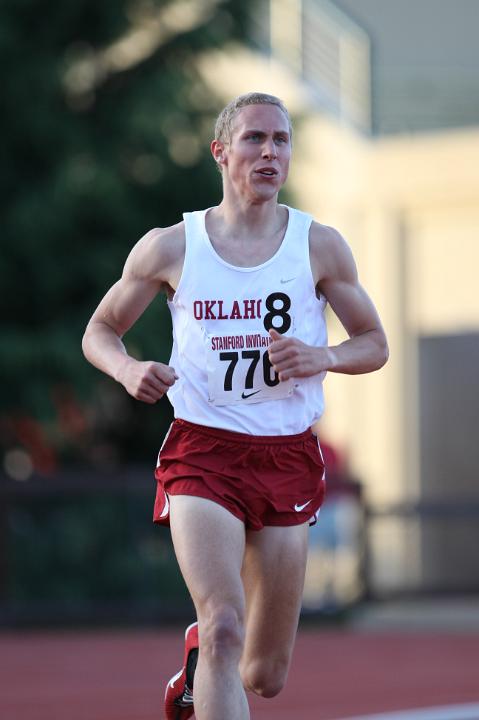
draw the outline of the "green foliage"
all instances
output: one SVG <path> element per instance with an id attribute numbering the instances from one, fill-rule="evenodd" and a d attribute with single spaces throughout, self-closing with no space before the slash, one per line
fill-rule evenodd
<path id="1" fill-rule="evenodd" d="M 171 413 L 166 401 L 151 409 L 126 400 L 130 432 L 109 430 L 98 400 L 99 384 L 104 382 L 97 371 L 87 365 L 80 348 L 82 331 L 99 299 L 119 276 L 125 259 L 133 244 L 150 228 L 179 222 L 182 212 L 214 204 L 220 196 L 220 182 L 209 152 L 206 128 L 211 126 L 221 103 L 204 86 L 194 64 L 199 52 L 245 34 L 248 3 L 223 2 L 195 28 L 171 35 L 152 52 L 126 68 L 103 74 L 92 70 L 104 50 L 130 31 L 140 13 L 155 13 L 175 4 L 157 1 L 67 0 L 53 4 L 38 0 L 5 0 L 0 7 L 0 74 L 3 98 L 0 127 L 4 138 L 0 203 L 3 221 L 0 278 L 3 310 L 0 349 L 2 386 L 0 413 L 4 417 L 30 416 L 38 420 L 60 456 L 80 460 L 90 459 L 86 449 L 93 435 L 121 447 L 126 459 L 138 458 L 151 443 L 157 444 Z M 146 357 L 167 360 L 170 343 L 170 329 L 165 302 L 155 301 L 128 339 Z M 67 387 L 86 417 L 87 436 L 65 432 L 54 395 L 58 387 Z M 4 449 L 19 442 L 11 428 L 8 437 L 3 434 Z"/>

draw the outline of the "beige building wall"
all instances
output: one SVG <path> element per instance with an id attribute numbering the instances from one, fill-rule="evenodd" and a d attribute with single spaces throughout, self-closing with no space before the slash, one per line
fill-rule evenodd
<path id="1" fill-rule="evenodd" d="M 274 65 L 242 49 L 231 49 L 230 54 L 205 57 L 203 68 L 205 77 L 214 79 L 214 89 L 223 93 L 225 100 L 252 89 L 280 95 L 299 118 L 295 124 L 294 157 L 287 189 L 299 208 L 311 212 L 316 219 L 339 229 L 351 246 L 358 265 L 360 279 L 375 302 L 387 332 L 391 353 L 388 365 L 377 373 L 352 377 L 330 373 L 325 382 L 327 408 L 320 431 L 347 454 L 352 471 L 363 481 L 368 504 L 374 509 L 420 498 L 418 431 L 418 336 L 431 334 L 479 331 L 479 300 L 475 289 L 479 255 L 479 129 L 380 139 L 366 138 L 322 115 L 310 105 L 304 88 Z M 421 534 L 417 521 L 387 520 L 372 523 L 370 540 L 372 588 L 383 591 L 421 587 Z M 331 343 L 339 342 L 346 337 L 344 331 L 331 313 L 329 321 Z"/>
<path id="2" fill-rule="evenodd" d="M 476 292 L 479 254 L 479 129 L 368 141 L 312 113 L 300 131 L 290 182 L 300 205 L 314 214 L 320 221 L 337 227 L 350 243 L 358 265 L 361 280 L 376 303 L 388 335 L 391 353 L 389 364 L 377 374 L 348 377 L 330 374 L 326 381 L 327 408 L 321 430 L 349 454 L 351 466 L 365 484 L 367 501 L 373 509 L 420 498 L 418 430 L 418 338 L 423 335 L 479 331 L 479 298 Z M 372 584 L 381 591 L 421 586 L 420 528 L 416 521 L 384 519 L 371 524 Z M 343 329 L 333 319 L 331 337 L 332 342 L 344 340 Z"/>

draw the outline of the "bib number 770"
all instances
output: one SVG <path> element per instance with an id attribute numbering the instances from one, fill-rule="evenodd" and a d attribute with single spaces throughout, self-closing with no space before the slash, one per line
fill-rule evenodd
<path id="1" fill-rule="evenodd" d="M 266 313 L 263 318 L 264 331 L 260 332 L 253 326 L 251 334 L 243 330 L 241 334 L 229 336 L 206 335 L 207 349 L 207 365 L 209 396 L 210 402 L 216 405 L 225 405 L 237 403 L 251 403 L 285 398 L 292 394 L 294 386 L 293 378 L 281 383 L 269 360 L 268 348 L 271 341 L 268 332 L 272 327 L 282 334 L 288 333 L 292 325 L 292 318 L 289 312 L 291 305 L 289 296 L 281 292 L 270 293 L 265 301 Z"/>
<path id="2" fill-rule="evenodd" d="M 225 373 L 224 382 L 224 391 L 231 391 L 233 388 L 233 374 L 240 356 L 241 359 L 250 360 L 250 363 L 246 373 L 244 385 L 245 390 L 252 389 L 254 385 L 254 374 L 261 357 L 261 350 L 244 350 L 240 353 L 236 351 L 220 352 L 219 356 L 220 360 L 229 363 Z M 277 373 L 273 371 L 273 378 L 271 375 L 272 367 L 267 350 L 265 350 L 262 355 L 263 380 L 266 386 L 273 387 L 280 383 L 279 378 Z"/>

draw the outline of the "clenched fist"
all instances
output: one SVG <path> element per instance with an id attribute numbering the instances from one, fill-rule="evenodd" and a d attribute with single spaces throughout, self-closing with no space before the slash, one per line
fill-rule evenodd
<path id="1" fill-rule="evenodd" d="M 151 361 L 137 361 L 129 356 L 119 371 L 116 379 L 124 386 L 128 393 L 138 400 L 151 404 L 156 403 L 167 391 L 175 382 L 178 378 L 173 368 L 162 363 Z"/>
<path id="2" fill-rule="evenodd" d="M 313 347 L 296 338 L 279 334 L 273 327 L 269 332 L 272 340 L 268 350 L 270 361 L 274 369 L 278 374 L 280 381 L 287 380 L 292 377 L 306 377 L 314 375 L 328 369 L 328 349 L 320 347 Z"/>

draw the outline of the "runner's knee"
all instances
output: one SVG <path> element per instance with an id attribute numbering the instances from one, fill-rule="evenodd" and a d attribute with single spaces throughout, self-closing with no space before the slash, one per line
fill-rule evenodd
<path id="1" fill-rule="evenodd" d="M 212 661 L 216 661 L 222 659 L 231 654 L 240 655 L 243 647 L 244 631 L 242 619 L 239 613 L 234 607 L 227 605 L 213 608 L 200 618 L 201 646 L 201 653 Z"/>
<path id="2" fill-rule="evenodd" d="M 263 658 L 249 662 L 242 672 L 242 679 L 245 688 L 258 695 L 267 698 L 271 698 L 279 694 L 285 685 L 288 671 L 288 661 L 280 659 Z"/>

